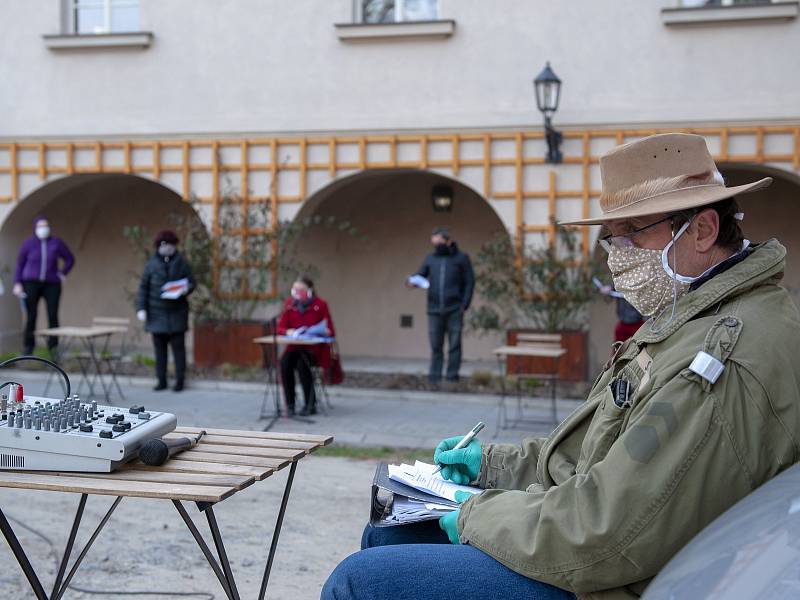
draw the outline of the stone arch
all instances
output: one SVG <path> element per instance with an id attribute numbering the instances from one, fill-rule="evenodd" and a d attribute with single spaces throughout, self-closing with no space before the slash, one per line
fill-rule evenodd
<path id="1" fill-rule="evenodd" d="M 773 182 L 768 188 L 736 197 L 743 214 L 742 229 L 745 236 L 753 242 L 759 242 L 775 237 L 787 248 L 787 262 L 785 274 L 781 284 L 789 290 L 796 302 L 800 303 L 800 233 L 796 225 L 800 220 L 800 175 L 794 172 L 768 165 L 748 163 L 731 163 L 719 162 L 719 168 L 729 186 L 738 185 L 767 176 L 773 177 Z"/>
<path id="2" fill-rule="evenodd" d="M 169 226 L 169 214 L 201 219 L 194 209 L 172 190 L 157 182 L 137 176 L 122 174 L 76 174 L 49 182 L 32 191 L 13 207 L 0 226 L 0 271 L 8 292 L 0 298 L 0 348 L 4 351 L 20 349 L 23 320 L 18 300 L 10 294 L 18 250 L 22 241 L 31 234 L 32 219 L 41 214 L 49 218 L 54 235 L 63 238 L 77 259 L 75 265 L 63 288 L 60 313 L 61 324 L 87 325 L 93 316 L 134 316 L 131 294 L 136 288 L 136 275 L 141 272 L 142 259 L 123 235 L 122 230 L 125 225 L 140 225 L 151 233 Z M 46 326 L 46 317 L 40 309 L 39 326 Z"/>
<path id="3" fill-rule="evenodd" d="M 330 302 L 343 354 L 383 357 L 428 357 L 425 293 L 420 290 L 406 290 L 404 284 L 405 278 L 416 270 L 430 249 L 430 234 L 435 225 L 447 226 L 460 247 L 474 258 L 483 243 L 500 233 L 508 234 L 508 228 L 491 204 L 470 186 L 456 179 L 428 171 L 413 169 L 368 170 L 340 179 L 316 192 L 300 208 L 294 220 L 299 221 L 317 215 L 349 221 L 366 239 L 323 228 L 311 227 L 298 238 L 298 255 L 301 261 L 316 265 L 320 272 L 317 287 L 321 295 Z M 500 336 L 478 337 L 467 332 L 464 341 L 464 358 L 489 358 L 491 349 L 500 343 Z M 433 212 L 430 188 L 440 184 L 452 186 L 454 196 L 452 212 Z M 402 317 L 411 317 L 411 327 L 401 326 Z"/>

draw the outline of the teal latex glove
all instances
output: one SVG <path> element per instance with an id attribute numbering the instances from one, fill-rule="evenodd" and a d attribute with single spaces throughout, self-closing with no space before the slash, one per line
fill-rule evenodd
<path id="1" fill-rule="evenodd" d="M 452 450 L 461 440 L 463 436 L 455 436 L 441 441 L 436 448 L 434 454 L 434 463 L 443 465 L 441 472 L 443 478 L 461 485 L 466 485 L 478 478 L 482 457 L 482 451 L 480 442 L 474 438 L 466 447 L 456 450 Z"/>
<path id="2" fill-rule="evenodd" d="M 457 509 L 443 516 L 439 520 L 439 526 L 447 535 L 450 542 L 457 545 L 460 543 L 457 526 L 457 522 L 460 510 L 461 509 Z M 460 504 L 473 495 L 467 492 L 457 491 L 455 495 L 455 500 Z"/>

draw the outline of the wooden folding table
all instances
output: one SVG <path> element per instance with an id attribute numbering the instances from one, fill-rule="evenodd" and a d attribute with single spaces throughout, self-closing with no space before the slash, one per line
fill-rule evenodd
<path id="1" fill-rule="evenodd" d="M 48 595 L 6 517 L 0 509 L 0 529 L 28 580 L 38 600 L 56 600 L 62 597 L 89 549 L 124 496 L 171 500 L 219 580 L 227 599 L 239 600 L 239 595 L 214 512 L 214 506 L 236 493 L 286 467 L 290 468 L 269 550 L 260 589 L 259 600 L 264 598 L 294 475 L 299 461 L 320 447 L 333 442 L 333 436 L 275 433 L 220 429 L 205 429 L 206 434 L 195 447 L 174 456 L 161 466 L 152 468 L 135 460 L 114 473 L 99 473 L 0 471 L 0 487 L 77 493 L 81 495 L 66 547 L 51 591 Z M 67 572 L 68 565 L 88 495 L 104 495 L 117 497 Z M 206 516 L 216 552 L 216 557 L 186 510 L 183 502 L 194 502 Z M 201 428 L 180 427 L 166 437 L 182 437 L 199 433 Z"/>

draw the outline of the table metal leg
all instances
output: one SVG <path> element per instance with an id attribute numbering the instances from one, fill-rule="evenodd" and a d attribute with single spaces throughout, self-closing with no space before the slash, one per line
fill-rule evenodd
<path id="1" fill-rule="evenodd" d="M 264 599 L 269 578 L 277 547 L 278 540 L 280 533 L 296 468 L 298 462 L 292 462 L 284 492 L 272 539 L 271 544 L 258 598 L 262 600 Z"/>
<path id="2" fill-rule="evenodd" d="M 102 367 L 98 359 L 93 338 L 83 338 L 90 357 L 90 362 L 94 370 L 95 374 L 91 381 L 87 380 L 90 390 L 90 397 L 94 397 L 94 382 L 99 379 L 101 390 L 102 388 L 105 401 L 109 402 L 110 398 L 109 391 L 106 386 L 102 374 Z"/>
<path id="3" fill-rule="evenodd" d="M 109 519 L 123 498 L 119 495 L 115 500 L 102 519 L 78 556 L 60 588 L 54 585 L 54 591 L 51 600 L 59 600 L 66 591 L 72 579 L 90 548 Z M 71 550 L 69 547 L 65 552 L 65 560 L 64 565 L 66 565 L 66 558 Z"/>
<path id="4" fill-rule="evenodd" d="M 224 574 L 229 584 L 232 596 L 235 600 L 239 600 L 239 595 L 232 572 L 215 516 L 212 507 L 210 506 L 204 510 L 217 551 Z"/>
<path id="5" fill-rule="evenodd" d="M 63 578 L 80 524 L 88 496 L 84 492 L 81 496 L 76 514 L 72 526 L 64 553 L 58 570 L 51 595 L 52 598 L 57 598 L 57 593 L 61 585 Z"/>
<path id="6" fill-rule="evenodd" d="M 220 567 L 216 559 L 206 543 L 202 535 L 199 531 L 183 505 L 178 499 L 172 501 L 194 538 L 221 584 L 226 595 L 231 600 L 235 600 L 236 596 L 232 594 L 231 588 L 225 574 Z"/>
<path id="7" fill-rule="evenodd" d="M 500 374 L 501 390 L 500 397 L 498 401 L 498 405 L 497 422 L 495 430 L 494 437 L 498 436 L 501 428 L 505 428 L 507 419 L 506 412 L 506 378 L 504 366 L 504 361 L 502 357 L 498 355 L 498 369 Z"/>
<path id="8" fill-rule="evenodd" d="M 26 576 L 33 591 L 36 596 L 37 600 L 49 600 L 45 591 L 28 558 L 18 540 L 13 530 L 2 511 L 0 509 L 0 528 L 16 559 Z"/>
<path id="9" fill-rule="evenodd" d="M 69 355 L 69 351 L 72 345 L 72 338 L 66 337 L 60 344 L 59 359 L 54 361 L 58 364 L 63 366 L 62 359 Z M 48 376 L 42 396 L 47 396 L 51 384 L 54 377 L 58 377 L 57 373 L 51 369 L 48 372 Z M 64 390 L 64 394 L 66 394 L 66 390 Z"/>

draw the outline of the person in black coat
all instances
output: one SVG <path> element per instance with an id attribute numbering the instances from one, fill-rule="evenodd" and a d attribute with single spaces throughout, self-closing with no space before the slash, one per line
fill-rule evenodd
<path id="1" fill-rule="evenodd" d="M 156 392 L 167 388 L 167 347 L 171 345 L 175 366 L 175 384 L 173 388 L 176 392 L 182 391 L 184 386 L 186 358 L 184 339 L 188 326 L 189 305 L 187 297 L 195 288 L 195 282 L 188 263 L 177 250 L 178 238 L 175 233 L 169 230 L 165 230 L 158 233 L 155 239 L 156 253 L 146 262 L 140 283 L 136 304 L 138 320 L 145 322 L 145 329 L 152 334 L 156 363 L 157 385 L 153 388 Z"/>
<path id="2" fill-rule="evenodd" d="M 444 337 L 446 332 L 448 340 L 448 355 L 446 377 L 448 381 L 458 381 L 462 354 L 461 338 L 464 312 L 469 308 L 474 290 L 474 274 L 469 256 L 460 250 L 445 227 L 437 227 L 432 234 L 431 241 L 435 250 L 426 257 L 422 265 L 415 274 L 428 280 L 427 297 L 428 330 L 431 349 L 431 359 L 429 373 L 429 382 L 437 385 L 442 378 Z M 414 287 L 413 283 L 407 281 L 407 287 Z"/>

